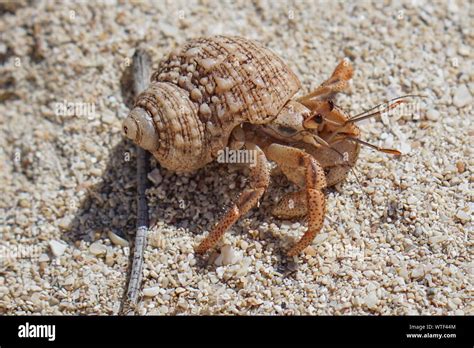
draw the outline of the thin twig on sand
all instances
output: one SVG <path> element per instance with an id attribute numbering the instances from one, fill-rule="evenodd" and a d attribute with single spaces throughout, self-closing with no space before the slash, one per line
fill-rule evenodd
<path id="1" fill-rule="evenodd" d="M 147 241 L 147 235 L 149 223 L 148 208 L 146 194 L 148 169 L 149 163 L 149 155 L 147 151 L 137 146 L 137 228 L 134 246 L 132 267 L 127 294 L 128 301 L 132 306 L 136 305 L 142 278 L 143 262 L 143 256 Z M 132 65 L 133 85 L 135 97 L 146 88 L 151 75 L 151 61 L 149 56 L 144 49 L 137 49 L 133 57 Z"/>

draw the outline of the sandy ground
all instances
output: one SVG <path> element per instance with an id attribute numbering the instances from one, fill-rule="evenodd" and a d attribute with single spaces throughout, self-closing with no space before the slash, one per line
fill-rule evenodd
<path id="1" fill-rule="evenodd" d="M 282 194 L 296 189 L 283 177 L 277 177 L 259 206 L 238 222 L 220 243 L 233 254 L 223 264 L 217 253 L 197 258 L 192 249 L 205 235 L 246 183 L 245 172 L 228 165 L 212 164 L 193 174 L 179 176 L 160 168 L 149 174 L 155 183 L 148 191 L 153 226 L 145 256 L 144 293 L 137 312 L 141 314 L 450 314 L 473 314 L 472 210 L 473 176 L 472 124 L 473 66 L 472 4 L 468 1 L 357 2 L 211 1 L 173 1 L 132 4 L 112 1 L 92 5 L 41 1 L 30 4 L 2 4 L 0 18 L 0 231 L 1 235 L 0 276 L 0 314 L 117 314 L 124 291 L 129 261 L 128 240 L 133 240 L 135 217 L 135 147 L 121 135 L 121 120 L 127 115 L 127 92 L 121 85 L 135 47 L 143 42 L 152 54 L 154 66 L 172 48 L 193 36 L 231 34 L 259 40 L 283 57 L 300 78 L 306 93 L 325 79 L 345 55 L 353 61 L 356 71 L 349 94 L 338 96 L 337 103 L 352 115 L 388 99 L 405 94 L 426 95 L 391 116 L 361 123 L 362 138 L 378 145 L 401 149 L 404 155 L 397 159 L 364 147 L 355 169 L 361 185 L 351 173 L 345 183 L 327 191 L 327 217 L 322 231 L 302 256 L 288 261 L 283 252 L 305 231 L 305 221 L 281 221 L 272 217 L 269 210 Z"/>

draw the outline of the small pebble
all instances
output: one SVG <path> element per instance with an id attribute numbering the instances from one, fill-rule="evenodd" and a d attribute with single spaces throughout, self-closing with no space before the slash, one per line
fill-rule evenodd
<path id="1" fill-rule="evenodd" d="M 160 170 L 161 169 L 155 168 L 149 173 L 148 174 L 148 179 L 153 183 L 156 185 L 159 185 L 162 181 L 162 176 Z"/>
<path id="2" fill-rule="evenodd" d="M 419 267 L 421 268 L 417 268 L 413 270 L 412 269 L 411 276 L 412 278 L 416 279 L 420 278 L 424 275 L 424 271 L 423 268 Z"/>
<path id="3" fill-rule="evenodd" d="M 319 233 L 315 238 L 313 242 L 315 244 L 319 244 L 325 241 L 328 237 L 328 233 Z"/>
<path id="4" fill-rule="evenodd" d="M 157 286 L 153 287 L 151 287 L 143 289 L 143 295 L 147 297 L 154 297 L 160 293 L 160 290 L 161 288 Z"/>
<path id="5" fill-rule="evenodd" d="M 72 221 L 71 217 L 68 216 L 63 218 L 58 221 L 58 226 L 63 229 L 68 229 Z"/>
<path id="6" fill-rule="evenodd" d="M 8 49 L 6 45 L 4 44 L 6 43 L 1 42 L 0 45 L 0 55 L 5 55 L 7 53 L 7 49 Z"/>
<path id="7" fill-rule="evenodd" d="M 74 284 L 75 280 L 74 275 L 73 277 L 72 275 L 67 277 L 63 284 L 65 286 L 69 286 Z"/>
<path id="8" fill-rule="evenodd" d="M 114 233 L 110 231 L 109 230 L 108 235 L 109 239 L 111 240 L 113 244 L 118 245 L 123 247 L 127 247 L 129 246 L 129 242 L 123 238 Z"/>
<path id="9" fill-rule="evenodd" d="M 65 251 L 67 249 L 67 245 L 61 242 L 54 240 L 50 241 L 49 242 L 50 248 L 51 250 L 53 255 L 57 257 L 61 256 Z"/>
<path id="10" fill-rule="evenodd" d="M 20 207 L 25 208 L 29 208 L 31 207 L 31 203 L 30 201 L 25 199 L 21 199 L 19 202 Z"/>
<path id="11" fill-rule="evenodd" d="M 109 266 L 113 266 L 114 262 L 115 264 L 115 259 L 113 249 L 111 247 L 107 247 L 106 255 L 105 259 L 105 263 Z"/>
<path id="12" fill-rule="evenodd" d="M 405 155 L 410 153 L 411 151 L 411 147 L 409 143 L 407 142 L 403 142 L 402 144 L 401 142 L 400 148 L 400 152 Z"/>
<path id="13" fill-rule="evenodd" d="M 229 245 L 224 245 L 221 249 L 221 254 L 217 257 L 215 261 L 215 265 L 220 266 L 224 265 L 228 265 L 238 263 L 241 258 L 239 254 L 235 252 L 231 246 Z"/>
<path id="14" fill-rule="evenodd" d="M 458 173 L 464 173 L 465 169 L 465 163 L 461 161 L 457 161 L 456 164 L 457 169 Z"/>
<path id="15" fill-rule="evenodd" d="M 100 256 L 106 254 L 107 249 L 105 245 L 103 245 L 101 241 L 96 241 L 90 245 L 89 250 L 93 255 Z"/>
<path id="16" fill-rule="evenodd" d="M 240 248 L 245 251 L 248 247 L 249 246 L 248 242 L 244 241 L 246 240 L 241 240 L 240 243 Z"/>
<path id="17" fill-rule="evenodd" d="M 375 292 L 371 292 L 365 297 L 364 301 L 367 306 L 369 309 L 373 309 L 376 308 L 378 301 L 378 300 L 377 296 Z"/>
<path id="18" fill-rule="evenodd" d="M 461 56 L 468 57 L 472 52 L 472 46 L 470 47 L 466 45 L 462 45 L 458 47 L 458 52 Z"/>
<path id="19" fill-rule="evenodd" d="M 305 248 L 303 252 L 307 255 L 309 256 L 313 256 L 317 255 L 317 251 L 311 246 L 309 246 Z"/>
<path id="20" fill-rule="evenodd" d="M 458 210 L 456 214 L 456 217 L 463 222 L 467 222 L 470 221 L 471 217 L 471 215 L 466 212 L 467 211 L 460 209 L 462 210 Z"/>
<path id="21" fill-rule="evenodd" d="M 431 109 L 427 111 L 426 115 L 428 120 L 433 121 L 437 121 L 439 120 L 440 112 L 435 109 Z"/>
<path id="22" fill-rule="evenodd" d="M 252 262 L 252 259 L 248 257 L 247 257 L 243 259 L 241 263 L 241 267 L 237 269 L 236 276 L 238 276 L 238 277 L 247 275 L 250 266 Z"/>
<path id="23" fill-rule="evenodd" d="M 102 121 L 107 124 L 113 124 L 117 120 L 114 114 L 110 112 L 107 112 L 102 115 Z"/>
<path id="24" fill-rule="evenodd" d="M 462 84 L 463 85 L 458 86 L 454 93 L 453 102 L 453 103 L 456 107 L 461 108 L 472 103 L 472 97 L 466 85 Z"/>
<path id="25" fill-rule="evenodd" d="M 159 28 L 164 35 L 170 37 L 174 37 L 178 35 L 178 30 L 177 28 L 162 21 L 160 21 L 158 25 Z"/>
<path id="26" fill-rule="evenodd" d="M 325 275 L 329 273 L 330 272 L 330 268 L 325 266 L 324 266 L 320 269 L 323 275 L 324 273 Z"/>
<path id="27" fill-rule="evenodd" d="M 224 275 L 225 269 L 224 267 L 217 267 L 216 269 L 216 273 L 219 278 L 222 279 L 223 275 Z"/>

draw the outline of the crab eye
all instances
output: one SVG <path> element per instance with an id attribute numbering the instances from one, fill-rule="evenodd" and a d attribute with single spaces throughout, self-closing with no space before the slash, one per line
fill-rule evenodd
<path id="1" fill-rule="evenodd" d="M 323 116 L 321 114 L 317 114 L 314 118 L 314 121 L 319 124 L 321 124 L 323 121 Z"/>

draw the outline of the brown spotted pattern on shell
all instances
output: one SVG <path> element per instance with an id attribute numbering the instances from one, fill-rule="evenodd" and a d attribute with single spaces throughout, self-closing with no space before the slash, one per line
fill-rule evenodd
<path id="1" fill-rule="evenodd" d="M 258 43 L 237 37 L 214 36 L 216 37 L 194 39 L 169 54 L 160 64 L 158 70 L 152 75 L 150 87 L 138 97 L 135 107 L 142 107 L 153 121 L 156 133 L 157 141 L 150 141 L 150 146 L 139 145 L 148 149 L 164 167 L 179 172 L 192 171 L 201 167 L 215 159 L 217 152 L 227 146 L 230 134 L 235 127 L 245 122 L 253 124 L 265 124 L 271 122 L 283 107 L 300 88 L 300 82 L 294 74 L 278 56 Z M 154 136 L 151 128 L 142 138 Z M 141 132 L 139 121 L 136 132 Z"/>

